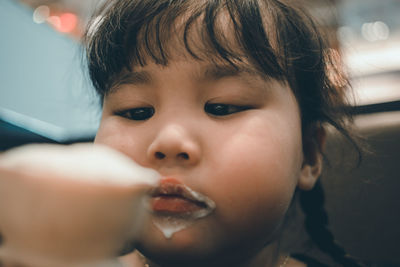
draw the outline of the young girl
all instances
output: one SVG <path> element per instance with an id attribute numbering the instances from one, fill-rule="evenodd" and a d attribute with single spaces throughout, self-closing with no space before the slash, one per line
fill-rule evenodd
<path id="1" fill-rule="evenodd" d="M 121 152 L 143 166 L 157 171 L 161 176 L 161 182 L 150 193 L 151 212 L 149 221 L 134 240 L 127 242 L 120 254 L 125 256 L 121 260 L 128 266 L 256 266 L 295 266 L 318 265 L 317 261 L 282 250 L 280 244 L 284 221 L 298 191 L 306 217 L 306 228 L 314 242 L 340 266 L 358 266 L 334 241 L 326 226 L 321 188 L 318 182 L 322 166 L 326 124 L 330 124 L 349 137 L 345 127 L 343 87 L 346 83 L 334 64 L 315 25 L 305 12 L 294 6 L 294 1 L 268 0 L 113 0 L 105 3 L 90 26 L 85 39 L 87 52 L 89 75 L 101 99 L 103 112 L 95 143 L 104 144 Z"/>
<path id="2" fill-rule="evenodd" d="M 347 83 L 334 64 L 317 28 L 306 13 L 294 5 L 294 1 L 270 0 L 120 0 L 107 1 L 88 30 L 86 41 L 89 75 L 102 101 L 103 112 L 100 126 L 95 142 L 108 145 L 122 152 L 143 166 L 157 170 L 162 176 L 165 186 L 153 196 L 153 222 L 146 226 L 137 242 L 134 260 L 138 266 L 303 266 L 308 262 L 306 257 L 293 258 L 289 253 L 280 249 L 280 235 L 285 217 L 297 191 L 312 191 L 302 194 L 307 230 L 318 246 L 332 257 L 338 265 L 358 266 L 334 241 L 325 224 L 321 189 L 317 181 L 321 173 L 322 155 L 325 139 L 325 124 L 331 124 L 345 135 L 350 136 L 345 129 L 343 86 Z M 187 199 L 181 190 L 197 192 L 202 198 Z M 192 216 L 201 210 L 204 216 Z"/>

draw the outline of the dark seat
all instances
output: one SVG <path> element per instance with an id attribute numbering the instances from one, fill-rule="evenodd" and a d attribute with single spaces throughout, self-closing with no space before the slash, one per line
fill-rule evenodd
<path id="1" fill-rule="evenodd" d="M 322 181 L 326 195 L 326 205 L 329 215 L 331 227 L 336 238 L 346 249 L 352 255 L 374 262 L 386 262 L 400 265 L 400 133 L 400 111 L 395 111 L 360 115 L 356 119 L 357 130 L 365 140 L 369 152 L 364 153 L 361 164 L 358 168 L 354 166 L 355 153 L 350 144 L 336 134 L 330 134 L 327 150 L 331 166 L 326 165 L 322 177 Z"/>

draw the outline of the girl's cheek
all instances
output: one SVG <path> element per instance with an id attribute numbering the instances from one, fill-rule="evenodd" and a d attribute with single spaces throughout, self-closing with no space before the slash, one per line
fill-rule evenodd
<path id="1" fill-rule="evenodd" d="M 267 131 L 261 131 L 256 127 L 249 127 L 250 132 L 230 139 L 225 146 L 220 144 L 223 152 L 218 165 L 212 168 L 219 171 L 214 172 L 215 178 L 208 181 L 213 194 L 219 197 L 222 217 L 227 222 L 235 220 L 239 228 L 251 224 L 266 228 L 267 224 L 272 228 L 282 219 L 289 205 L 296 187 L 297 175 L 300 164 L 299 150 L 301 146 L 300 138 L 296 136 L 289 136 Z"/>
<path id="2" fill-rule="evenodd" d="M 125 153 L 128 151 L 127 144 L 131 143 L 129 136 L 129 131 L 117 120 L 110 117 L 103 119 L 96 135 L 95 142 L 96 143 L 104 144 L 114 148 L 115 149 Z"/>
<path id="3" fill-rule="evenodd" d="M 94 143 L 104 144 L 113 147 L 114 149 L 121 150 L 121 141 L 122 137 L 120 133 L 118 133 L 118 131 L 112 127 L 108 127 L 107 124 L 102 122 L 96 135 Z"/>
<path id="4" fill-rule="evenodd" d="M 102 121 L 98 131 L 94 142 L 99 144 L 103 144 L 111 147 L 123 153 L 140 165 L 147 167 L 150 167 L 147 161 L 146 150 L 147 152 L 147 135 L 145 130 L 134 130 L 124 123 L 120 121 L 113 119 L 107 119 Z"/>

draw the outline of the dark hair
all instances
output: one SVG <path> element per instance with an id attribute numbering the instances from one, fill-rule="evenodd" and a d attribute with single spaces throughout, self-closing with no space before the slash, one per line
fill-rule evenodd
<path id="1" fill-rule="evenodd" d="M 320 180 L 318 180 L 313 189 L 309 191 L 301 191 L 299 195 L 300 203 L 302 209 L 305 215 L 305 229 L 320 250 L 328 254 L 337 263 L 343 266 L 352 267 L 363 266 L 363 264 L 357 259 L 351 256 L 336 242 L 332 233 L 328 228 L 328 224 L 329 222 L 327 213 L 324 207 L 325 201 L 324 192 Z"/>
<path id="2" fill-rule="evenodd" d="M 315 131 L 309 131 L 327 122 L 352 141 L 352 137 L 347 128 L 348 117 L 346 113 L 344 90 L 348 85 L 346 77 L 342 74 L 331 52 L 313 21 L 305 11 L 293 5 L 295 1 L 273 0 L 109 0 L 99 9 L 93 23 L 89 25 L 85 39 L 89 75 L 96 90 L 102 99 L 118 80 L 123 73 L 136 67 L 146 65 L 149 61 L 166 66 L 173 55 L 171 51 L 171 42 L 178 41 L 187 54 L 197 60 L 204 60 L 229 64 L 234 67 L 244 64 L 257 70 L 262 75 L 287 83 L 295 94 L 301 110 L 303 137 L 308 142 L 315 138 Z M 314 230 L 322 227 L 306 227 L 317 245 L 327 242 L 333 244 L 333 238 L 314 234 Z M 345 253 L 337 253 L 334 246 L 329 247 L 334 249 L 322 249 L 331 254 L 338 263 L 342 263 Z M 324 216 L 325 211 L 318 208 L 309 210 L 305 209 L 306 213 L 310 213 L 310 218 L 318 218 L 315 214 L 316 209 L 319 215 Z M 200 37 L 203 42 L 196 42 Z M 319 241 L 327 237 L 323 243 Z"/>

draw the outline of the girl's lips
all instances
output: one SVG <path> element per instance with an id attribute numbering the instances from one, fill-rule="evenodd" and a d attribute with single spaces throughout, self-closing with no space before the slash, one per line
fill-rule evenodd
<path id="1" fill-rule="evenodd" d="M 199 193 L 194 191 L 174 178 L 164 178 L 160 180 L 160 185 L 152 190 L 151 195 L 152 196 L 151 203 L 152 210 L 159 215 L 167 215 L 187 217 L 196 218 L 200 218 L 205 216 L 212 212 L 215 208 L 215 203 L 207 197 Z"/>
<path id="2" fill-rule="evenodd" d="M 154 212 L 163 213 L 174 214 L 174 213 L 178 214 L 191 213 L 199 210 L 206 207 L 203 202 L 194 202 L 180 196 L 166 195 L 160 195 L 162 196 L 152 197 L 152 208 Z"/>

